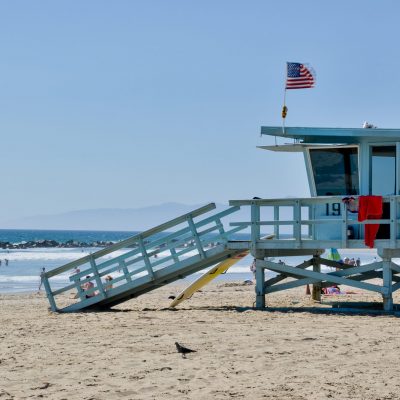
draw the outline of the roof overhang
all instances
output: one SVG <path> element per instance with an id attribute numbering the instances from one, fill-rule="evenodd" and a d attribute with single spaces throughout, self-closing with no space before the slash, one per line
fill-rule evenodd
<path id="1" fill-rule="evenodd" d="M 257 149 L 258 148 L 271 151 L 280 152 L 303 152 L 304 149 L 312 147 L 313 148 L 327 148 L 331 149 L 333 147 L 347 147 L 350 145 L 346 144 L 338 144 L 334 145 L 330 144 L 305 143 L 304 143 L 296 143 L 292 144 L 274 145 L 261 146 L 257 146 Z"/>
<path id="2" fill-rule="evenodd" d="M 287 138 L 291 138 L 305 143 L 336 144 L 357 144 L 364 140 L 371 141 L 375 140 L 384 141 L 392 140 L 400 141 L 400 129 L 386 129 L 372 128 L 368 129 L 364 128 L 324 128 L 302 127 L 284 127 L 286 128 L 281 127 L 261 127 L 261 135 L 266 135 Z"/>

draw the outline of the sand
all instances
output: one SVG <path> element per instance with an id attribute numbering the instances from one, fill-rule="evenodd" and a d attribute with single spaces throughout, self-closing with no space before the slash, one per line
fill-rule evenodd
<path id="1" fill-rule="evenodd" d="M 0 399 L 183 399 L 400 399 L 400 319 L 392 316 L 349 315 L 341 314 L 328 315 L 306 312 L 284 312 L 258 311 L 251 309 L 254 301 L 254 286 L 215 283 L 209 285 L 175 311 L 164 309 L 169 303 L 168 296 L 179 292 L 182 286 L 170 285 L 116 307 L 114 311 L 95 313 L 57 314 L 48 311 L 48 304 L 44 294 L 0 295 Z M 313 305 L 303 288 L 266 296 L 269 305 L 301 307 Z M 175 341 L 198 351 L 183 358 L 176 352 Z M 379 302 L 379 297 L 364 293 L 345 297 L 363 301 L 371 299 Z"/>

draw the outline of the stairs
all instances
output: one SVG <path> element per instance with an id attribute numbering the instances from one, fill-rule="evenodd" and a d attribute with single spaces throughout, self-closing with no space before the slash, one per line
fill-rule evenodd
<path id="1" fill-rule="evenodd" d="M 245 228 L 241 225 L 226 232 L 221 219 L 239 210 L 239 207 L 231 207 L 224 211 L 209 216 L 207 213 L 216 208 L 214 202 L 205 206 L 137 235 L 45 273 L 43 279 L 47 295 L 52 311 L 69 312 L 98 308 L 108 308 L 133 298 L 194 273 L 235 255 L 244 250 L 229 249 L 227 244 L 231 235 Z M 108 276 L 112 276 L 111 282 L 104 279 Z M 60 282 L 68 280 L 69 282 L 60 286 Z"/>

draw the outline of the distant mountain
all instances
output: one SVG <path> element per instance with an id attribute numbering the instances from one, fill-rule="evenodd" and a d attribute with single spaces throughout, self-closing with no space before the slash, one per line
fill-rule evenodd
<path id="1" fill-rule="evenodd" d="M 123 231 L 142 231 L 156 226 L 206 205 L 206 203 L 197 205 L 189 205 L 171 202 L 158 205 L 140 208 L 118 209 L 110 209 L 112 208 L 80 210 L 51 215 L 39 215 L 0 222 L 0 229 L 33 229 L 56 230 L 100 230 Z M 238 211 L 222 219 L 227 230 L 230 222 L 250 222 L 250 207 L 243 207 Z M 280 218 L 284 220 L 291 219 L 293 214 L 291 210 L 287 207 L 282 208 Z M 261 220 L 273 220 L 272 208 L 269 213 L 262 210 L 261 215 Z M 222 211 L 228 208 L 228 205 L 216 204 L 216 210 L 210 212 L 209 214 Z M 261 230 L 264 232 L 272 232 L 272 226 Z M 287 227 L 282 227 L 280 232 L 284 233 L 287 231 Z"/>
<path id="2" fill-rule="evenodd" d="M 196 209 L 205 205 L 188 205 L 177 203 L 165 203 L 160 205 L 146 207 L 142 208 L 116 209 L 107 208 L 103 209 L 93 209 L 72 211 L 64 213 L 51 215 L 40 215 L 5 221 L 0 223 L 0 228 L 5 229 L 27 229 L 72 230 L 105 230 L 128 231 L 140 231 L 148 229 Z M 219 211 L 227 208 L 227 205 L 217 204 L 217 210 Z M 235 220 L 240 220 L 239 215 L 237 215 Z"/>

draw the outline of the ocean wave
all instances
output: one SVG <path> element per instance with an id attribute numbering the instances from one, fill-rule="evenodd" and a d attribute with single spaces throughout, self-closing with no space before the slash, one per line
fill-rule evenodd
<path id="1" fill-rule="evenodd" d="M 2 284 L 5 283 L 19 283 L 26 282 L 24 283 L 32 282 L 39 283 L 41 279 L 40 280 L 40 276 L 36 275 L 12 275 L 8 276 L 4 275 L 0 275 L 0 281 Z M 52 277 L 52 281 L 61 282 L 66 282 L 68 281 L 68 277 L 64 275 L 58 275 L 60 276 Z"/>
<path id="2" fill-rule="evenodd" d="M 67 262 L 83 257 L 91 253 L 90 252 L 70 251 L 65 251 L 55 250 L 51 251 L 27 250 L 15 250 L 17 251 L 3 252 L 0 253 L 0 259 L 6 259 L 10 262 L 27 261 L 55 261 L 59 260 Z"/>
<path id="3" fill-rule="evenodd" d="M 71 249 L 61 249 L 34 249 L 18 250 L 0 251 L 0 260 L 4 261 L 6 259 L 11 262 L 24 261 L 62 261 L 66 263 L 72 261 L 73 261 L 91 254 L 98 250 L 97 248 L 92 248 L 87 250 Z M 120 249 L 122 250 L 117 250 L 100 258 L 102 261 L 120 256 L 133 249 Z M 197 251 L 191 251 L 179 257 L 184 259 L 196 255 Z M 164 258 L 170 256 L 170 251 L 163 251 L 157 254 L 159 258 Z"/>

